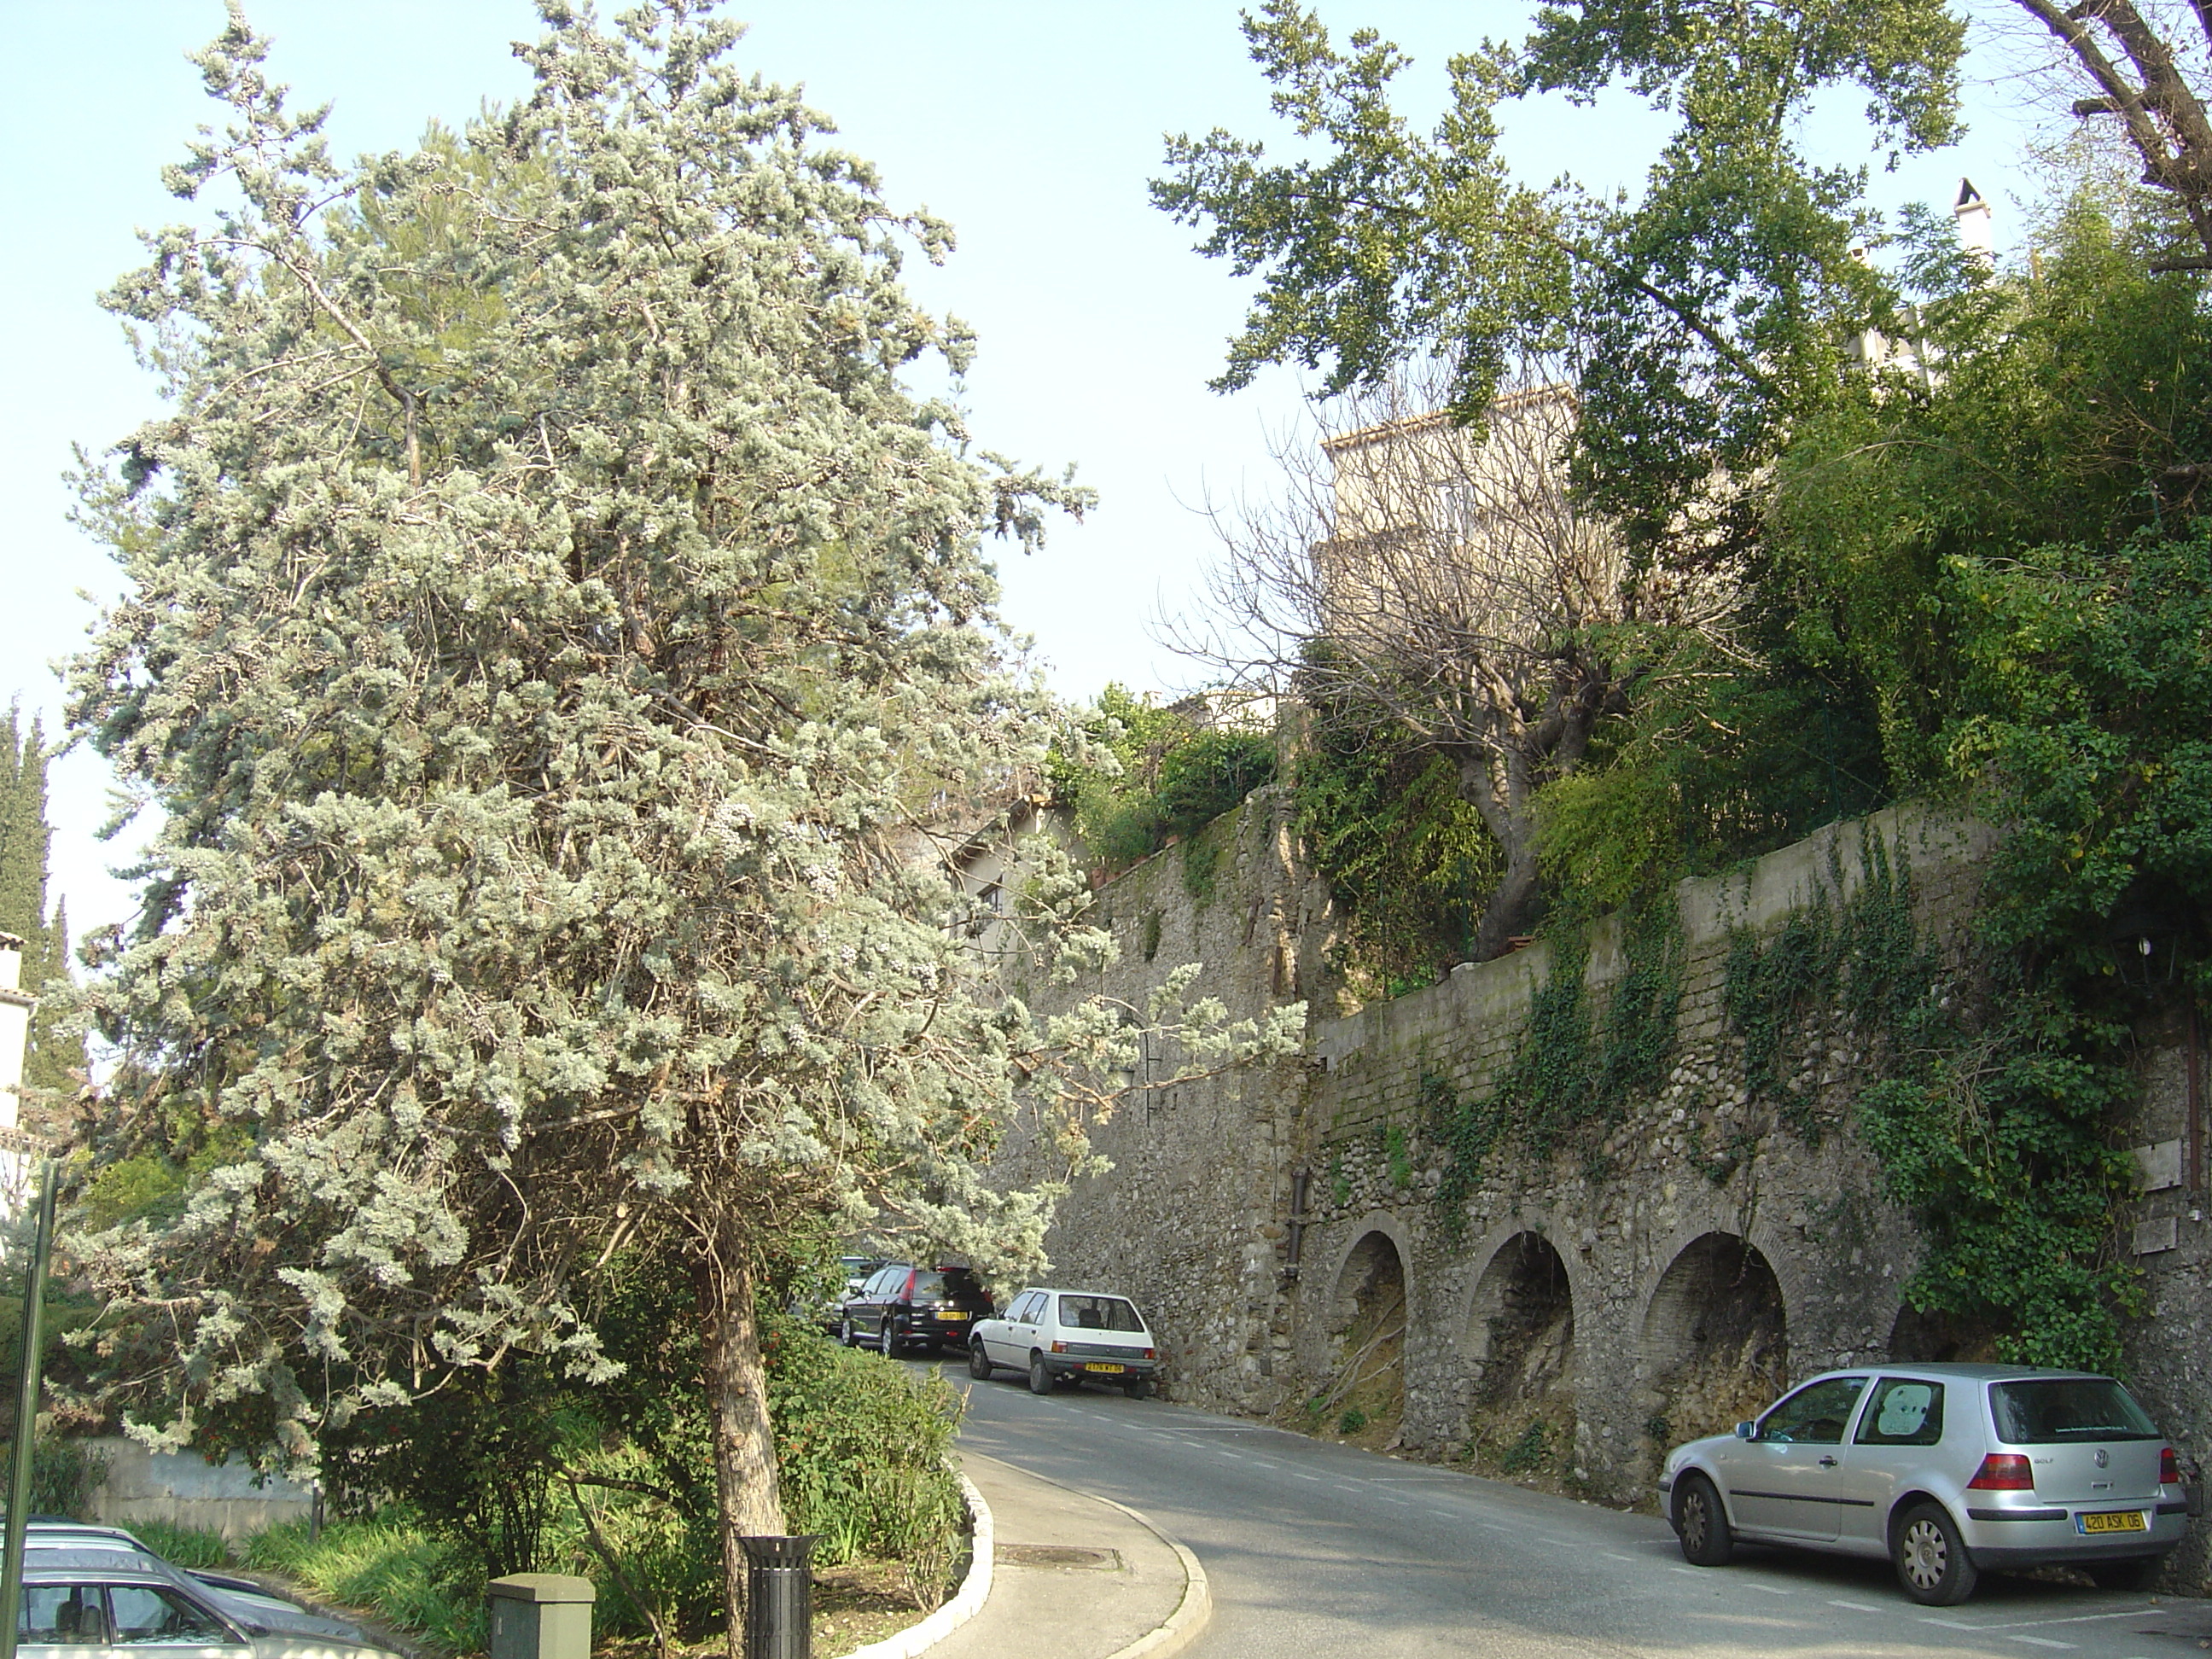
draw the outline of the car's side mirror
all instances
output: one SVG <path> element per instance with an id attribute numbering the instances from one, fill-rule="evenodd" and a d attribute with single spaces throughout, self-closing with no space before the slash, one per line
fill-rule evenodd
<path id="1" fill-rule="evenodd" d="M 1734 1427 L 1734 1432 L 1736 1437 L 1747 1441 L 1754 1439 L 1756 1436 L 1757 1425 L 1754 1421 L 1744 1420 L 1736 1422 Z"/>

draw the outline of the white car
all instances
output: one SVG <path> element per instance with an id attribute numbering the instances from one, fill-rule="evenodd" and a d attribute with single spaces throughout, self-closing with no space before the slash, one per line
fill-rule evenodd
<path id="1" fill-rule="evenodd" d="M 283 1634 L 319 1638 L 351 1645 L 365 1645 L 367 1639 L 356 1625 L 310 1612 L 295 1602 L 274 1595 L 252 1580 L 215 1571 L 179 1569 L 125 1529 L 89 1523 L 33 1519 L 26 1524 L 26 1571 L 119 1565 L 161 1576 L 183 1589 L 204 1596 L 254 1637 Z"/>
<path id="2" fill-rule="evenodd" d="M 1032 1393 L 1048 1395 L 1054 1388 L 1096 1380 L 1120 1387 L 1133 1399 L 1149 1394 L 1161 1364 L 1157 1343 L 1134 1305 L 1127 1297 L 1091 1291 L 1030 1286 L 1013 1298 L 1003 1316 L 980 1321 L 971 1330 L 969 1346 L 971 1376 L 987 1381 L 1000 1368 L 1025 1371 Z"/>
<path id="3" fill-rule="evenodd" d="M 87 1552 L 76 1565 L 61 1565 L 70 1552 L 44 1552 L 46 1564 L 27 1566 L 23 1576 L 17 1650 L 22 1659 L 132 1659 L 149 1648 L 190 1655 L 191 1659 L 397 1659 L 374 1646 L 301 1632 L 269 1631 L 234 1614 L 204 1591 L 173 1581 L 163 1573 L 132 1568 L 111 1554 Z"/>

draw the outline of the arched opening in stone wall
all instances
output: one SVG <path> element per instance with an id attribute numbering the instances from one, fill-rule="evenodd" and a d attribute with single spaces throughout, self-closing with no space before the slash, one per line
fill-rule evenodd
<path id="1" fill-rule="evenodd" d="M 1997 1331 L 1992 1324 L 1960 1316 L 1939 1312 L 1923 1312 L 1908 1305 L 1901 1307 L 1892 1327 L 1887 1346 L 1889 1359 L 1901 1363 L 1983 1363 L 1996 1360 Z"/>
<path id="2" fill-rule="evenodd" d="M 1576 1428 L 1573 1298 L 1565 1264 L 1553 1244 L 1540 1233 L 1527 1230 L 1505 1241 L 1485 1267 L 1470 1306 L 1465 1348 L 1473 1364 L 1466 1452 L 1480 1469 L 1509 1477 L 1559 1474 L 1571 1467 Z"/>
<path id="3" fill-rule="evenodd" d="M 1386 1446 L 1396 1438 L 1404 1412 L 1403 1358 L 1408 1308 L 1404 1264 L 1395 1241 L 1379 1229 L 1364 1234 L 1346 1257 L 1331 1297 L 1330 1376 L 1324 1387 L 1306 1403 L 1310 1427 L 1369 1446 Z"/>
<path id="4" fill-rule="evenodd" d="M 1644 1319 L 1642 1352 L 1650 1412 L 1644 1425 L 1654 1462 L 1671 1445 L 1692 1437 L 1728 1431 L 1735 1422 L 1754 1415 L 1778 1397 L 1787 1380 L 1786 1313 L 1778 1282 L 1763 1254 L 1734 1233 L 1711 1232 L 1693 1240 L 1676 1256 L 1653 1293 Z"/>

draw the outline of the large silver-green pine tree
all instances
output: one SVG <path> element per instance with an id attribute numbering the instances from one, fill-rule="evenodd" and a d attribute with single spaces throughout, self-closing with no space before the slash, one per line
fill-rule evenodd
<path id="1" fill-rule="evenodd" d="M 171 1442 L 205 1433 L 309 1459 L 318 1428 L 526 1347 L 592 1371 L 590 1275 L 620 1252 L 672 1255 L 696 1286 L 732 1610 L 742 1592 L 738 1535 L 782 1528 L 754 1305 L 763 1272 L 793 1239 L 842 1231 L 885 1205 L 995 1268 L 1035 1260 L 1048 1194 L 993 1198 L 975 1174 L 1007 1112 L 1073 1053 L 1116 1060 L 1127 1024 L 1103 1008 L 1044 1030 L 991 991 L 917 826 L 1042 755 L 1038 696 L 1003 656 L 982 534 L 1030 538 L 1060 485 L 969 459 L 956 411 L 909 393 L 899 372 L 927 351 L 965 361 L 963 331 L 913 306 L 896 282 L 900 247 L 945 248 L 943 227 L 889 210 L 866 164 L 823 144 L 823 118 L 726 61 L 738 31 L 689 0 L 656 0 L 605 27 L 582 9 L 544 0 L 529 99 L 420 149 L 341 169 L 262 71 L 263 47 L 240 19 L 198 59 L 224 116 L 168 179 L 213 216 L 150 235 L 151 261 L 110 293 L 161 380 L 168 408 L 84 480 L 84 515 L 123 558 L 131 590 L 74 668 L 74 720 L 165 816 L 138 929 L 108 942 L 88 1016 L 127 1060 L 106 1155 L 140 1157 L 151 1139 L 204 1170 L 173 1222 L 135 1222 L 74 1245 L 116 1305 L 102 1335 L 121 1397 Z M 1238 1032 L 1201 1007 L 1191 1053 L 1246 1053 L 1288 1030 Z"/>

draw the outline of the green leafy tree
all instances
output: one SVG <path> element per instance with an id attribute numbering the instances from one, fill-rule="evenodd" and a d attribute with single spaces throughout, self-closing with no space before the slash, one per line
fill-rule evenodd
<path id="1" fill-rule="evenodd" d="M 1407 60 L 1371 29 L 1337 46 L 1316 13 L 1293 0 L 1270 0 L 1244 24 L 1253 53 L 1305 154 L 1279 161 L 1258 142 L 1223 132 L 1172 139 L 1154 200 L 1180 220 L 1209 228 L 1199 247 L 1261 285 L 1217 388 L 1242 387 L 1263 362 L 1322 368 L 1328 392 L 1382 385 L 1395 365 L 1442 347 L 1455 366 L 1450 411 L 1471 427 L 1485 423 L 1499 386 L 1528 352 L 1568 352 L 1583 400 L 1575 473 L 1589 501 L 1638 547 L 1704 562 L 1756 539 L 1760 507 L 1747 485 L 1789 430 L 1838 386 L 1850 334 L 1893 313 L 1894 297 L 1878 271 L 1852 252 L 1879 229 L 1863 199 L 1865 168 L 1809 156 L 1796 135 L 1814 100 L 1845 91 L 1863 93 L 1874 144 L 1893 155 L 1940 147 L 1956 136 L 1956 70 L 1964 28 L 1939 0 L 1830 1 L 1749 9 L 1717 0 L 1606 0 L 1542 9 L 1522 46 L 1487 41 L 1450 61 L 1451 102 L 1431 133 L 1416 131 L 1392 106 L 1392 80 Z M 1529 93 L 1559 93 L 1582 103 L 1620 87 L 1677 114 L 1678 125 L 1633 201 L 1603 198 L 1565 179 L 1543 191 L 1513 183 L 1502 153 L 1506 104 Z"/>
<path id="2" fill-rule="evenodd" d="M 739 30 L 690 0 L 657 0 L 605 26 L 559 0 L 544 0 L 530 97 L 417 149 L 341 168 L 262 68 L 265 49 L 239 17 L 197 60 L 223 115 L 166 179 L 210 219 L 163 228 L 106 303 L 132 322 L 169 407 L 82 478 L 82 520 L 118 550 L 131 588 L 72 670 L 73 720 L 130 787 L 162 808 L 137 928 L 106 938 L 83 1012 L 124 1056 L 134 1091 L 112 1102 L 101 1158 L 189 1172 L 180 1194 L 70 1245 L 112 1305 L 100 1340 L 115 1395 L 157 1443 L 209 1437 L 307 1463 L 320 1432 L 520 1353 L 590 1384 L 617 1372 L 589 1318 L 595 1278 L 624 1251 L 659 1261 L 692 1292 L 728 1613 L 742 1605 L 742 1534 L 783 1529 L 757 1302 L 777 1265 L 883 1214 L 1002 1273 L 1036 1261 L 1054 1189 L 994 1195 L 978 1171 L 1017 1103 L 1055 1110 L 1058 1079 L 1116 1077 L 1142 1028 L 1091 1004 L 1046 1026 L 999 996 L 967 940 L 957 891 L 912 854 L 921 811 L 1041 760 L 1049 722 L 1002 653 L 983 532 L 1036 541 L 1046 504 L 1083 505 L 1081 492 L 970 459 L 957 410 L 910 395 L 899 372 L 926 351 L 966 362 L 965 334 L 913 307 L 896 282 L 902 247 L 945 252 L 945 227 L 886 207 L 867 164 L 822 142 L 824 118 L 726 61 Z M 1203 1004 L 1177 1027 L 1194 1062 L 1280 1048 L 1293 1025 L 1233 1028 Z M 1027 896 L 1040 928 L 1075 919 L 1081 884 L 1047 870 Z M 1060 936 L 1096 959 L 1105 942 L 1076 927 Z"/>
<path id="3" fill-rule="evenodd" d="M 1796 603 L 1803 645 L 1872 686 L 1887 769 L 1898 786 L 1946 793 L 2004 830 L 1982 895 L 1994 993 L 1955 1042 L 1924 1045 L 1925 1067 L 1869 1094 L 1862 1115 L 1894 1188 L 1921 1211 L 1932 1246 L 1912 1292 L 1923 1306 L 1996 1325 L 2012 1356 L 2051 1363 L 2114 1364 L 2133 1278 L 2108 1247 L 2130 1180 L 2113 1132 L 2131 1099 L 2130 1028 L 2161 996 L 2202 994 L 2212 954 L 2212 727 L 2204 642 L 2212 626 L 2212 539 L 2203 489 L 2212 443 L 2212 353 L 2201 276 L 2149 270 L 2186 226 L 2170 197 L 2092 172 L 2069 183 L 2033 229 L 2025 269 L 1989 271 L 1924 227 L 1911 265 L 1936 377 L 1866 380 L 1796 435 L 1778 470 L 1770 588 Z"/>

